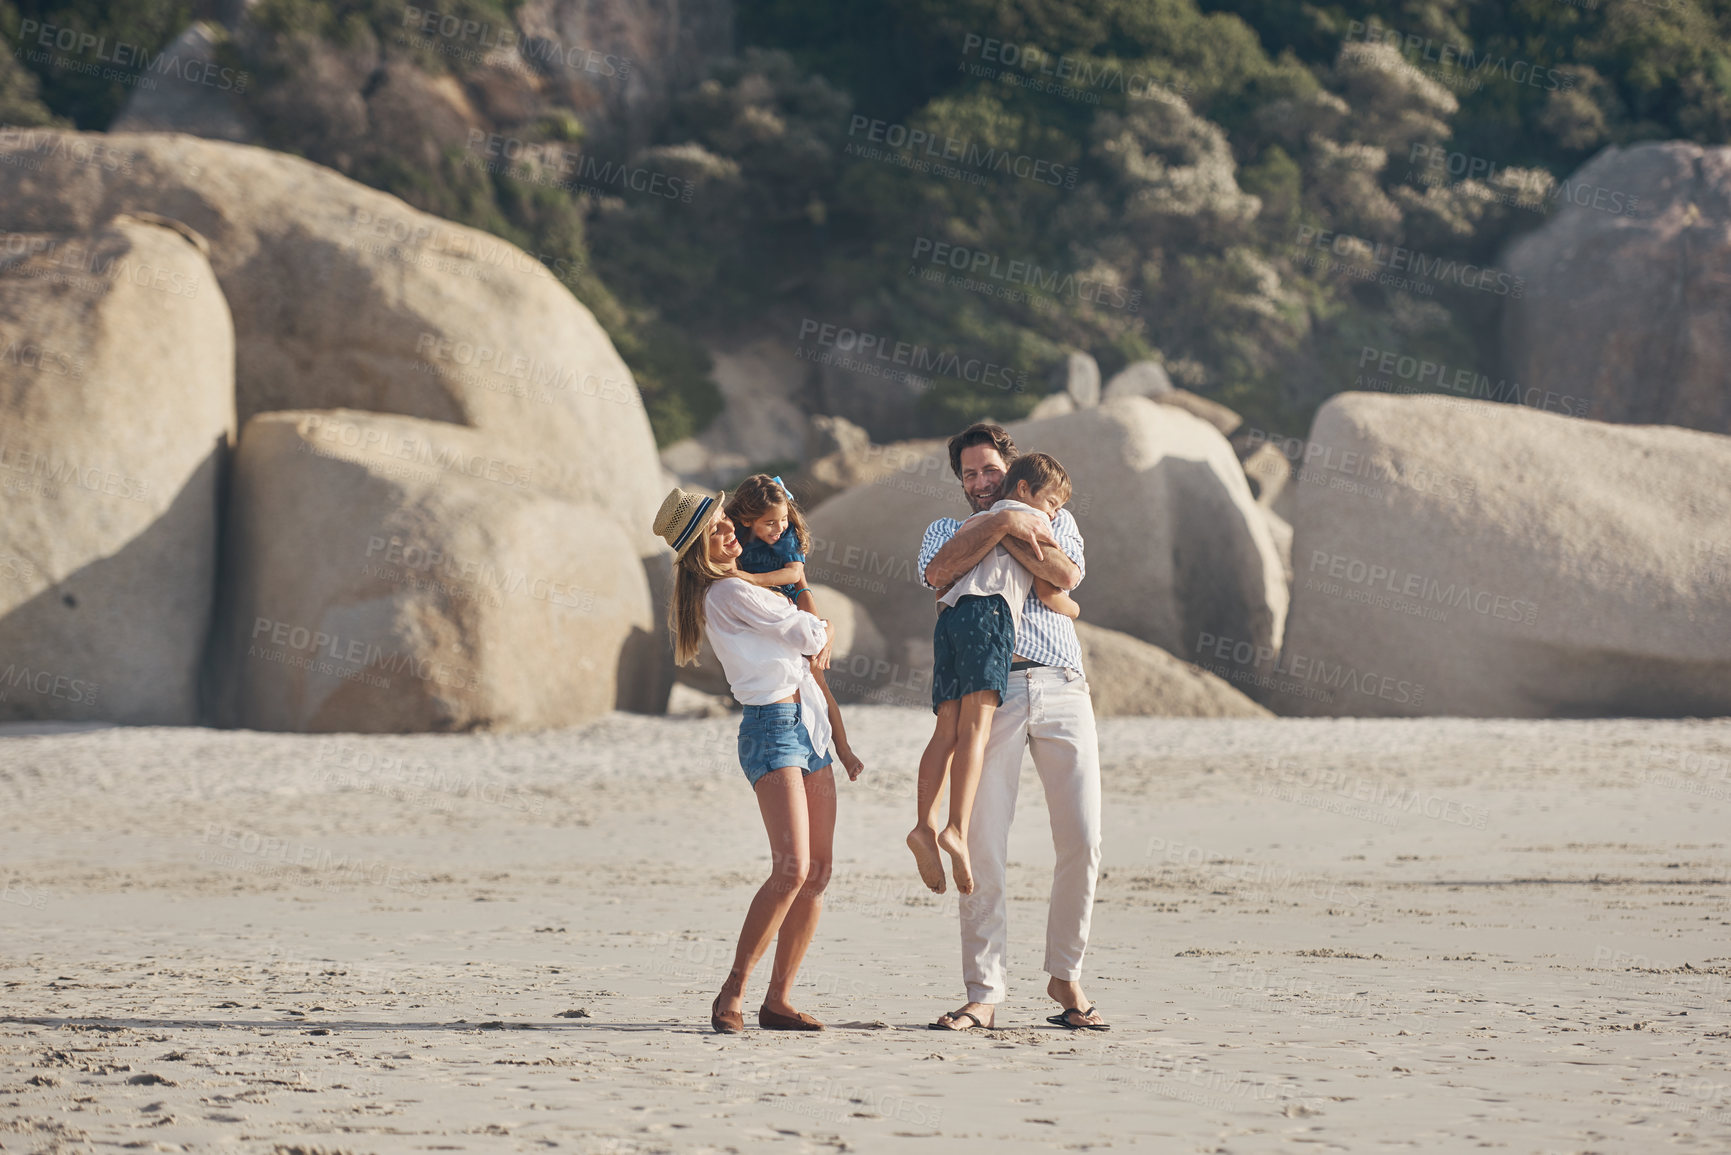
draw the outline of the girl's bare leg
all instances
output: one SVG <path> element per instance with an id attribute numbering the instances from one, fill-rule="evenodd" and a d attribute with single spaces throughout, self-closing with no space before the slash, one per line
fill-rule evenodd
<path id="1" fill-rule="evenodd" d="M 917 823 L 907 837 L 907 844 L 914 855 L 922 881 L 935 893 L 944 893 L 946 885 L 937 837 L 943 825 L 941 798 L 950 767 L 955 741 L 955 727 L 960 705 L 959 699 L 940 703 L 935 722 L 933 735 L 920 760 L 917 779 Z"/>
<path id="2" fill-rule="evenodd" d="M 745 982 L 773 939 L 809 877 L 811 864 L 811 840 L 806 798 L 799 767 L 785 767 L 769 773 L 754 786 L 772 855 L 771 873 L 752 900 L 738 940 L 734 962 L 720 992 L 720 1010 L 740 1013 Z M 833 827 L 833 805 L 830 820 Z"/>
<path id="3" fill-rule="evenodd" d="M 829 687 L 825 675 L 813 662 L 812 667 L 813 675 L 824 695 L 836 753 L 850 780 L 856 780 L 864 767 L 863 761 L 854 753 L 847 739 L 839 705 Z"/>
<path id="4" fill-rule="evenodd" d="M 938 847 L 951 856 L 953 873 L 960 893 L 971 894 L 974 888 L 967 845 L 969 822 L 977 788 L 983 773 L 984 756 L 998 699 L 997 691 L 985 690 L 966 695 L 961 701 L 956 724 L 956 737 L 950 788 L 950 822 L 937 836 Z"/>
<path id="5" fill-rule="evenodd" d="M 806 951 L 814 935 L 822 907 L 822 895 L 830 876 L 833 857 L 833 838 L 836 813 L 836 787 L 831 767 L 804 776 L 804 786 L 809 834 L 809 868 L 803 884 L 780 926 L 765 1005 L 773 1011 L 790 1015 L 795 1013 L 788 996 Z"/>

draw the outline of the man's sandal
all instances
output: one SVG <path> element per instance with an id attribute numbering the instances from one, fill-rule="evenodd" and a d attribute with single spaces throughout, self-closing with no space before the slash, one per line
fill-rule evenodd
<path id="1" fill-rule="evenodd" d="M 941 1016 L 939 1020 L 928 1024 L 929 1029 L 959 1032 L 970 1031 L 976 1029 L 991 1029 L 978 1018 L 973 1012 L 963 1010 L 955 1012 L 948 1012 Z M 964 1027 L 951 1025 L 941 1020 L 948 1019 L 952 1023 L 959 1023 L 963 1018 L 972 1020 L 973 1025 Z"/>
<path id="2" fill-rule="evenodd" d="M 1072 1022 L 1069 1016 L 1074 1015 L 1083 1018 L 1096 1012 L 1097 1004 L 1085 1010 L 1074 1008 L 1067 1008 L 1060 1014 L 1046 1017 L 1049 1023 L 1071 1030 L 1084 1030 L 1107 1031 L 1111 1029 L 1107 1023 Z"/>

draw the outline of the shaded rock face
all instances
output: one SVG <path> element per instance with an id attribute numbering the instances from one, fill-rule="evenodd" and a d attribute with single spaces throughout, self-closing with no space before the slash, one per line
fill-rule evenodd
<path id="1" fill-rule="evenodd" d="M 1075 492 L 1069 506 L 1086 541 L 1088 573 L 1077 593 L 1085 621 L 1137 637 L 1187 658 L 1203 636 L 1233 635 L 1269 648 L 1277 645 L 1286 616 L 1287 593 L 1278 552 L 1230 445 L 1214 428 L 1187 413 L 1135 396 L 1071 414 L 1009 426 L 1020 451 L 1041 450 L 1055 455 L 1070 474 Z M 810 513 L 815 546 L 808 560 L 808 576 L 843 587 L 862 601 L 891 645 L 930 635 L 932 594 L 919 582 L 918 553 L 925 527 L 938 517 L 967 517 L 963 494 L 940 447 L 833 498 Z"/>
<path id="2" fill-rule="evenodd" d="M 450 422 L 496 435 L 542 490 L 608 510 L 642 556 L 664 548 L 647 528 L 665 490 L 646 413 L 629 371 L 594 318 L 538 260 L 497 238 L 420 212 L 395 199 L 299 158 L 246 146 L 167 135 L 64 134 L 66 147 L 44 151 L 34 133 L 0 142 L 0 157 L 26 153 L 32 167 L 0 163 L 0 228 L 77 230 L 121 212 L 150 212 L 184 222 L 209 240 L 210 262 L 234 317 L 235 405 L 241 422 L 262 411 L 345 407 Z"/>
<path id="3" fill-rule="evenodd" d="M 1504 367 L 1522 405 L 1603 421 L 1674 425 L 1721 433 L 1731 432 L 1731 148 L 1706 148 L 1686 141 L 1606 148 L 1559 187 L 1557 213 L 1541 228 L 1514 241 L 1501 262 L 1525 282 L 1522 296 L 1506 303 L 1503 333 Z"/>
<path id="4" fill-rule="evenodd" d="M 5 235 L 0 253 L 0 719 L 65 719 L 184 725 L 198 722 L 198 677 L 215 578 L 219 484 L 234 430 L 232 322 L 213 272 L 196 242 L 177 230 L 120 215 L 85 233 Z"/>
<path id="5" fill-rule="evenodd" d="M 661 462 L 688 485 L 710 488 L 727 487 L 766 463 L 798 461 L 806 456 L 814 430 L 799 402 L 805 386 L 806 367 L 772 339 L 761 339 L 731 348 L 712 348 L 713 378 L 725 400 L 725 410 L 698 435 L 667 446 L 660 454 Z"/>
<path id="6" fill-rule="evenodd" d="M 1333 398 L 1316 414 L 1307 466 L 1296 485 L 1294 605 L 1280 662 L 1256 667 L 1283 687 L 1262 699 L 1282 713 L 1539 717 L 1723 715 L 1731 706 L 1731 438 L 1675 428 L 1614 426 L 1491 403 L 1348 393 Z"/>
<path id="7" fill-rule="evenodd" d="M 1272 713 L 1218 677 L 1131 636 L 1078 621 L 1076 629 L 1083 648 L 1084 668 L 1096 716 L 1237 717 L 1270 717 Z"/>
<path id="8" fill-rule="evenodd" d="M 555 63 L 572 77 L 566 82 L 578 96 L 574 102 L 594 132 L 627 147 L 641 147 L 665 111 L 672 94 L 701 80 L 709 61 L 732 52 L 734 7 L 730 0 L 527 0 L 518 12 L 518 21 L 528 35 L 542 37 L 542 42 L 530 41 L 521 53 L 538 71 L 549 72 Z"/>
<path id="9" fill-rule="evenodd" d="M 617 706 L 622 667 L 631 677 L 635 637 L 654 634 L 645 572 L 626 536 L 602 510 L 539 492 L 510 467 L 501 441 L 469 430 L 415 419 L 341 411 L 261 414 L 246 425 L 237 451 L 224 566 L 225 592 L 211 646 L 209 700 L 218 724 L 269 730 L 391 732 L 540 728 L 578 724 Z"/>

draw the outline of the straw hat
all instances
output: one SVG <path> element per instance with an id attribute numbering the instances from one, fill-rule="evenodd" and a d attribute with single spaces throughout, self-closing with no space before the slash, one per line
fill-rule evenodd
<path id="1" fill-rule="evenodd" d="M 699 492 L 690 492 L 676 486 L 665 498 L 654 518 L 652 529 L 674 549 L 677 557 L 683 557 L 692 544 L 703 536 L 715 506 L 724 502 L 725 490 L 712 496 Z"/>

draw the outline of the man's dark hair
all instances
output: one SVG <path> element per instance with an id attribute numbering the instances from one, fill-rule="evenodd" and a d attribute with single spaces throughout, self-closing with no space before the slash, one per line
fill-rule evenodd
<path id="1" fill-rule="evenodd" d="M 979 445 L 991 445 L 1003 459 L 1006 469 L 1013 463 L 1017 455 L 1016 447 L 1008 431 L 997 424 L 986 422 L 977 422 L 949 439 L 947 445 L 952 471 L 959 480 L 961 476 L 961 454 L 965 449 Z"/>

